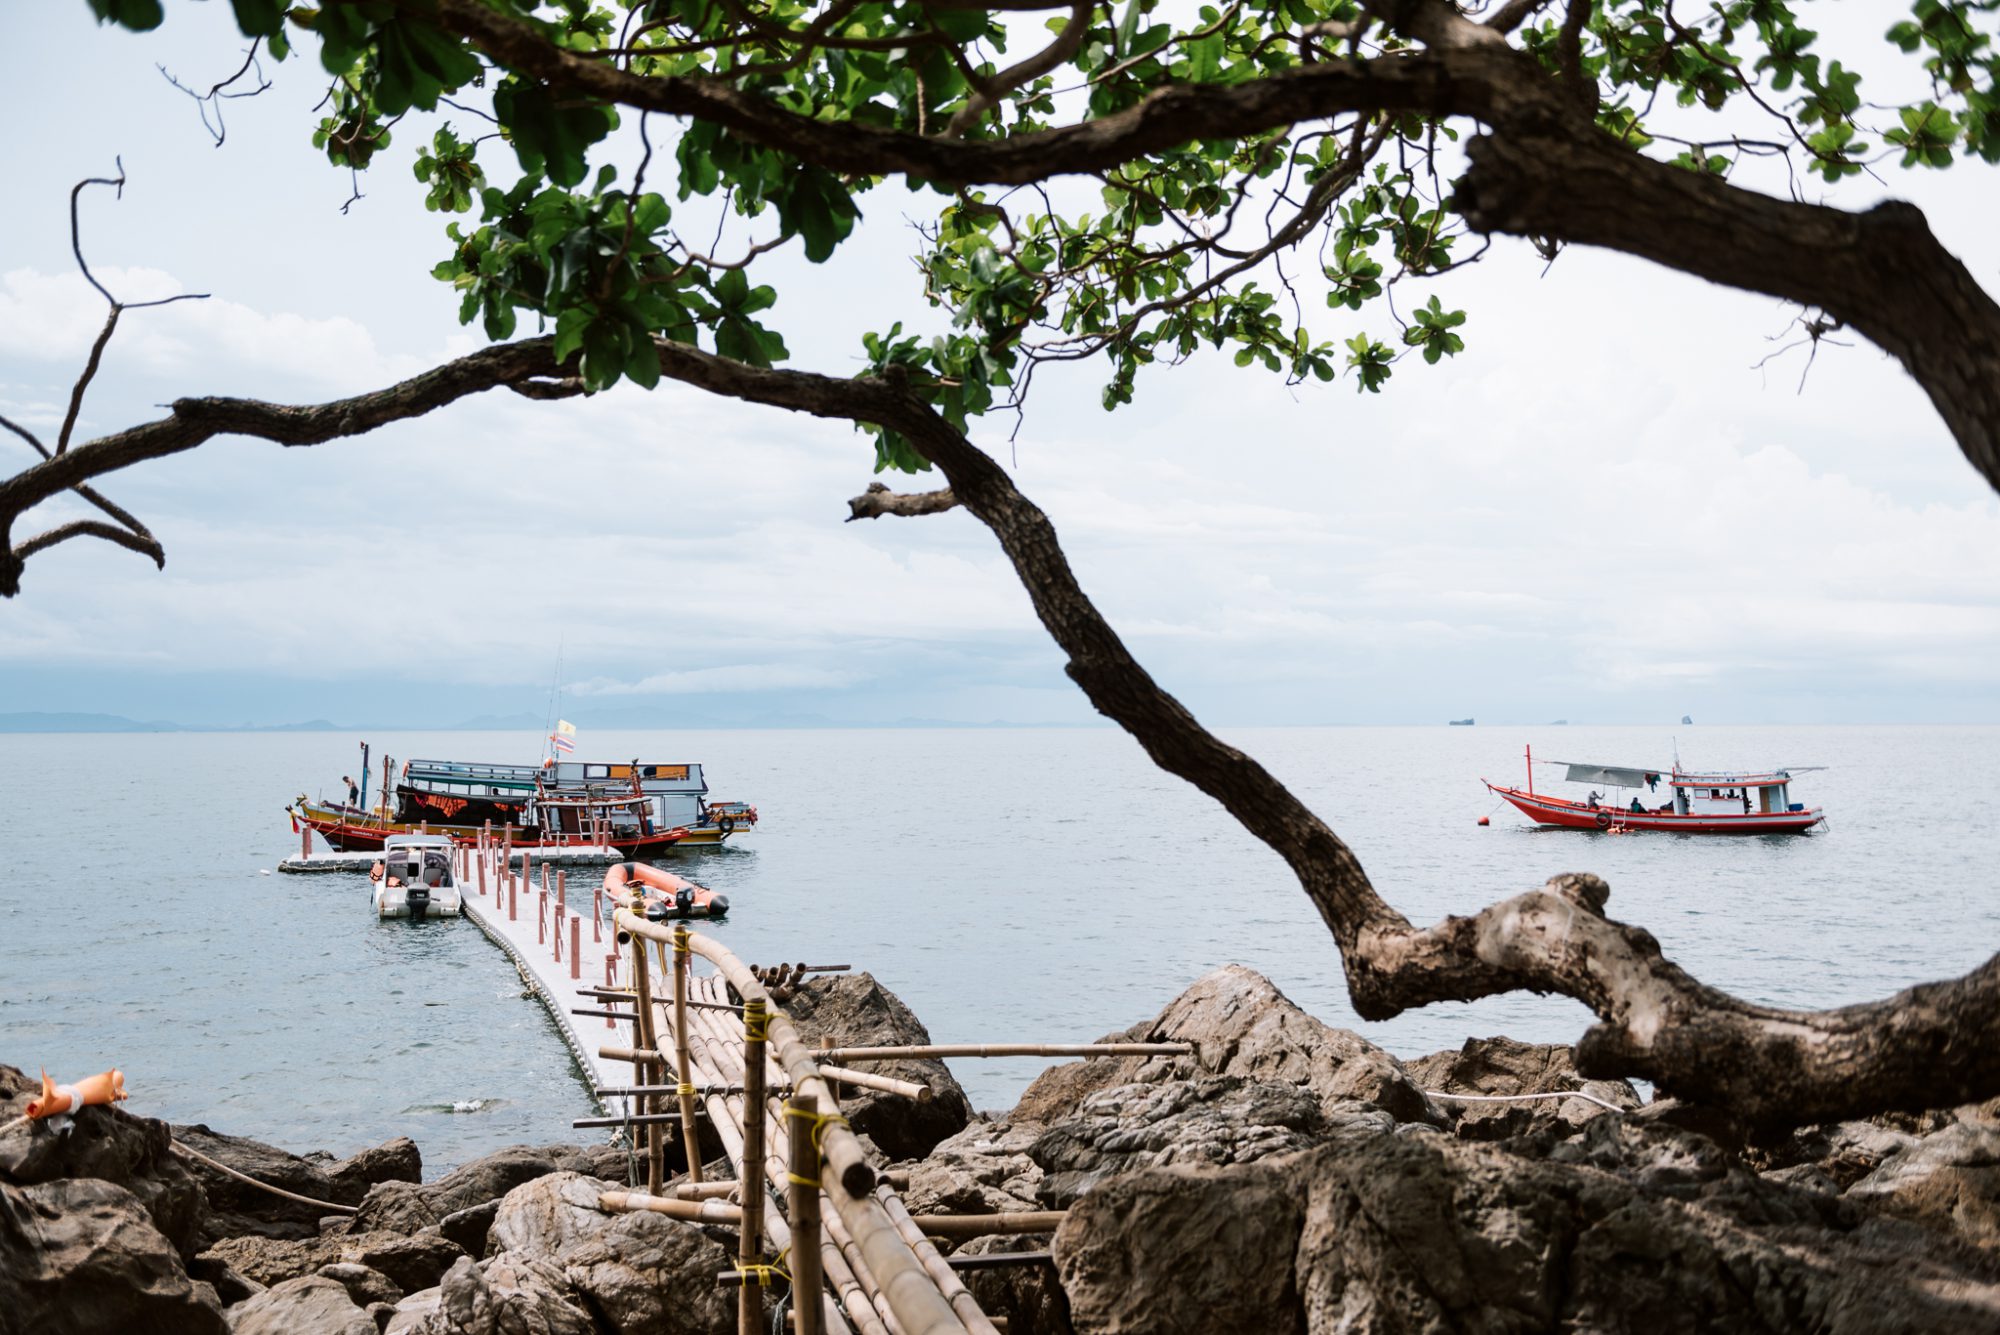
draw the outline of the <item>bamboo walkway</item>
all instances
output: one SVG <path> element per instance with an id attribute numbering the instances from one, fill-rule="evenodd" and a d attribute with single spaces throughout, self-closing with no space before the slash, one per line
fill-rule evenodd
<path id="1" fill-rule="evenodd" d="M 929 1087 L 834 1063 L 902 1058 L 1030 1052 L 1074 1056 L 1186 1053 L 1182 1044 L 1049 1045 L 1013 1044 L 815 1050 L 807 1046 L 762 979 L 796 986 L 800 971 L 761 972 L 745 964 L 712 935 L 647 920 L 598 886 L 569 888 L 564 874 L 523 862 L 504 842 L 486 839 L 461 851 L 457 870 L 467 915 L 508 952 L 557 1022 L 608 1115 L 575 1124 L 622 1128 L 646 1166 L 646 1190 L 602 1193 L 600 1209 L 641 1210 L 738 1228 L 737 1267 L 717 1279 L 738 1286 L 739 1335 L 767 1330 L 765 1294 L 790 1303 L 797 1335 L 1000 1335 L 931 1238 L 963 1239 L 984 1234 L 1054 1232 L 1061 1213 L 914 1218 L 890 1183 L 873 1170 L 841 1113 L 838 1090 L 846 1085 L 919 1100 L 930 1098 Z M 702 1182 L 698 1122 L 706 1121 L 731 1166 L 731 1180 Z M 678 1140 L 690 1173 L 670 1186 L 665 1179 L 666 1145 Z"/>

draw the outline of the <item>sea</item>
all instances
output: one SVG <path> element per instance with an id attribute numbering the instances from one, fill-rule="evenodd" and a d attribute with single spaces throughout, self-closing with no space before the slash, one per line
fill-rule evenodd
<path id="1" fill-rule="evenodd" d="M 504 1145 L 597 1139 L 570 1123 L 595 1112 L 587 1082 L 510 962 L 468 920 L 376 921 L 363 875 L 275 875 L 298 845 L 283 808 L 300 793 L 332 795 L 359 766 L 361 734 L 300 732 L 0 735 L 0 1062 L 65 1078 L 123 1067 L 134 1112 L 342 1156 L 400 1134 L 418 1141 L 430 1176 Z M 1204 972 L 1234 961 L 1266 974 L 1298 1005 L 1408 1058 L 1459 1045 L 1471 1035 L 1573 1043 L 1591 1019 L 1574 1001 L 1523 994 L 1425 1008 L 1376 1024 L 1353 1016 L 1330 935 L 1282 862 L 1204 795 L 1153 767 L 1130 737 L 1108 728 L 586 732 L 580 757 L 703 763 L 715 798 L 751 801 L 763 816 L 754 832 L 717 850 L 674 850 L 662 864 L 726 893 L 733 908 L 715 931 L 749 962 L 844 964 L 869 972 L 913 1007 L 937 1042 L 1087 1042 L 1150 1017 Z M 1667 954 L 1709 984 L 1775 1007 L 1824 1007 L 1865 1000 L 1971 969 L 2000 949 L 1994 793 L 2000 792 L 2000 727 L 1494 727 L 1224 729 L 1225 738 L 1259 759 L 1352 845 L 1382 896 L 1417 924 L 1473 911 L 1565 871 L 1596 871 L 1611 884 L 1610 914 L 1651 929 Z M 1794 798 L 1825 809 L 1829 823 L 1813 835 L 1734 839 L 1535 830 L 1479 782 L 1519 783 L 1529 744 L 1538 758 L 1654 768 L 1795 770 Z M 371 732 L 375 758 L 532 762 L 537 740 L 516 733 Z M 977 1108 L 1006 1110 L 1048 1061 L 1032 1058 L 951 1063 Z M 1559 786 L 1560 769 L 1538 769 L 1537 786 Z"/>

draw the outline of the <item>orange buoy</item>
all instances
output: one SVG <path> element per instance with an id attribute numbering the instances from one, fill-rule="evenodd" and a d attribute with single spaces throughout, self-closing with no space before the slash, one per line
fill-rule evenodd
<path id="1" fill-rule="evenodd" d="M 1486 816 L 1482 816 L 1478 818 L 1477 825 L 1482 826 L 1490 826 L 1490 818 Z"/>

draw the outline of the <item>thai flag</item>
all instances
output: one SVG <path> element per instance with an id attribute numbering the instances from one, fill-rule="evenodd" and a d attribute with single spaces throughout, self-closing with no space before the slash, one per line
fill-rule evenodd
<path id="1" fill-rule="evenodd" d="M 560 734 L 552 734 L 550 738 L 552 745 L 556 751 L 566 754 L 572 753 L 575 748 L 575 743 L 567 737 Z"/>

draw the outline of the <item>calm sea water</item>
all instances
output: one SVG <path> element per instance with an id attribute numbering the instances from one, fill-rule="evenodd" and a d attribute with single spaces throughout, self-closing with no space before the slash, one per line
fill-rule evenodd
<path id="1" fill-rule="evenodd" d="M 356 768 L 358 738 L 337 734 L 0 735 L 0 1061 L 68 1076 L 124 1066 L 136 1111 L 341 1155 L 401 1133 L 418 1140 L 432 1174 L 504 1144 L 586 1138 L 568 1123 L 591 1110 L 586 1088 L 547 1018 L 500 952 L 467 921 L 377 923 L 361 877 L 263 875 L 297 847 L 281 808 Z M 1352 1017 L 1329 936 L 1279 860 L 1115 730 L 937 730 L 601 733 L 586 738 L 591 755 L 703 761 L 716 797 L 753 800 L 765 821 L 741 846 L 674 852 L 666 864 L 727 892 L 735 909 L 718 932 L 751 962 L 849 963 L 870 970 L 916 1009 L 938 1041 L 1085 1041 L 1149 1016 L 1202 972 L 1234 960 L 1262 970 L 1305 1008 L 1411 1057 L 1487 1034 L 1573 1042 L 1589 1019 L 1575 1002 L 1522 995 L 1427 1009 L 1376 1025 Z M 2000 948 L 1993 804 L 1978 799 L 2000 790 L 2000 728 L 1512 728 L 1249 729 L 1230 732 L 1349 840 L 1385 897 L 1418 923 L 1477 908 L 1566 870 L 1596 870 L 1612 884 L 1611 913 L 1651 928 L 1671 956 L 1711 983 L 1766 1004 L 1813 1007 L 1862 1000 L 1971 968 Z M 1689 768 L 1831 765 L 1797 782 L 1793 796 L 1827 808 L 1831 828 L 1806 838 L 1705 839 L 1534 831 L 1476 782 L 1517 780 L 1525 741 L 1549 758 L 1666 767 L 1676 734 Z M 376 754 L 518 761 L 535 743 L 508 733 L 374 734 Z M 1046 1063 L 1034 1060 L 954 1063 L 977 1106 L 1004 1108 Z"/>

